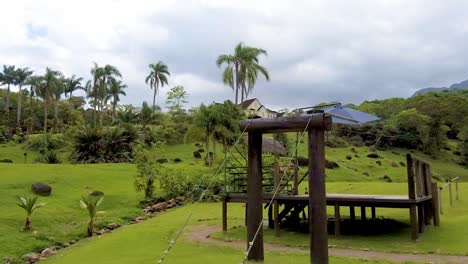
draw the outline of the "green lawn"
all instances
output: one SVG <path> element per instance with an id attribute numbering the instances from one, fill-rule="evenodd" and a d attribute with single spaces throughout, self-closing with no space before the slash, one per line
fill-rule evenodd
<path id="1" fill-rule="evenodd" d="M 42 263 L 48 264 L 63 263 L 71 264 L 86 263 L 114 264 L 123 263 L 157 263 L 171 240 L 190 212 L 194 212 L 188 228 L 192 225 L 210 225 L 215 224 L 219 226 L 220 204 L 196 204 L 172 210 L 140 224 L 129 226 L 107 235 L 84 240 L 60 252 Z M 175 245 L 164 263 L 172 264 L 193 263 L 241 263 L 243 256 L 243 250 L 236 249 L 220 246 L 198 244 L 190 242 L 186 237 L 182 237 Z M 301 254 L 266 252 L 264 263 L 272 264 L 297 263 L 308 263 L 310 257 L 306 254 Z M 352 260 L 332 257 L 329 263 L 364 263 L 359 260 Z M 238 216 L 243 214 L 241 206 L 234 205 L 229 208 L 230 212 Z M 365 261 L 365 263 L 388 263 L 386 262 L 375 262 Z"/>

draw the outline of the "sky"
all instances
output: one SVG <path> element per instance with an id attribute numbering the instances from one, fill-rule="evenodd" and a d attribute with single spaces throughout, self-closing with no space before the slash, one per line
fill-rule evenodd
<path id="1" fill-rule="evenodd" d="M 250 97 L 256 97 L 269 108 L 274 109 L 303 107 L 322 102 L 339 101 L 343 103 L 353 103 L 390 97 L 409 97 L 419 88 L 445 86 L 468 79 L 468 1 L 444 0 L 382 0 L 354 1 L 318 0 L 311 1 L 237 0 L 148 0 L 78 0 L 18 0 L 14 1 L 0 0 L 1 12 L 0 64 L 13 64 L 19 67 L 28 67 L 41 75 L 47 66 L 62 72 L 67 76 L 75 74 L 89 80 L 92 63 L 115 65 L 123 73 L 123 81 L 128 85 L 127 94 L 121 103 L 139 105 L 144 100 L 151 102 L 153 93 L 144 81 L 149 72 L 148 65 L 160 61 L 167 64 L 171 73 L 168 87 L 162 87 L 157 103 L 163 106 L 167 90 L 176 85 L 183 85 L 189 94 L 187 107 L 235 98 L 233 91 L 221 82 L 222 70 L 214 63 L 220 54 L 230 54 L 238 42 L 267 50 L 268 56 L 260 57 L 260 63 L 268 69 L 271 79 L 268 83 L 260 77 Z"/>

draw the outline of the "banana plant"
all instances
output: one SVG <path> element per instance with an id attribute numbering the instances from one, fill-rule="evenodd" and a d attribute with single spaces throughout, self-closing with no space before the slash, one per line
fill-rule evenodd
<path id="1" fill-rule="evenodd" d="M 94 218 L 96 214 L 97 210 L 97 209 L 101 204 L 103 200 L 103 196 L 98 197 L 88 196 L 89 197 L 82 196 L 82 198 L 80 201 L 80 205 L 82 208 L 87 210 L 89 215 L 89 220 L 87 230 L 87 236 L 90 237 L 93 235 Z"/>
<path id="2" fill-rule="evenodd" d="M 32 198 L 30 197 L 18 196 L 19 203 L 17 205 L 25 210 L 27 214 L 24 230 L 31 230 L 31 216 L 33 212 L 37 209 L 42 207 L 46 205 L 46 202 L 42 202 L 38 203 L 37 201 L 37 197 Z"/>

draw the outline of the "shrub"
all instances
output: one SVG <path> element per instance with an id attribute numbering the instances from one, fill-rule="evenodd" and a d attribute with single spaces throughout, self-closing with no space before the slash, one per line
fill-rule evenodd
<path id="1" fill-rule="evenodd" d="M 14 162 L 10 159 L 2 159 L 1 158 L 0 163 L 12 163 Z"/>
<path id="2" fill-rule="evenodd" d="M 98 206 L 99 207 L 103 200 L 103 196 L 97 197 L 92 196 L 84 197 L 84 195 L 80 201 L 80 205 L 82 208 L 87 210 L 89 218 L 89 221 L 87 227 L 87 236 L 91 237 L 93 234 L 94 222 L 94 218 L 96 214 L 97 210 Z"/>
<path id="3" fill-rule="evenodd" d="M 153 198 L 154 190 L 155 188 L 154 183 L 158 177 L 163 173 L 164 169 L 155 159 L 155 155 L 148 150 L 142 147 L 138 147 L 135 152 L 135 161 L 137 165 L 137 170 L 138 174 L 136 175 L 134 183 L 135 187 L 138 192 L 144 191 L 145 195 L 145 199 L 149 199 Z"/>
<path id="4" fill-rule="evenodd" d="M 325 160 L 325 167 L 328 169 L 333 169 L 338 168 L 340 167 L 338 163 L 334 161 Z"/>
<path id="5" fill-rule="evenodd" d="M 47 135 L 41 135 L 37 137 L 30 139 L 26 147 L 26 149 L 30 149 L 36 151 L 38 151 L 44 153 L 47 151 L 56 150 L 61 149 L 68 145 L 69 145 L 68 141 L 64 140 L 63 137 L 55 137 L 49 134 L 45 134 Z"/>
<path id="6" fill-rule="evenodd" d="M 330 135 L 326 137 L 326 141 L 325 142 L 326 146 L 334 148 L 342 147 L 346 147 L 348 144 L 348 142 L 342 138 L 334 135 Z"/>
<path id="7" fill-rule="evenodd" d="M 89 196 L 99 197 L 104 196 L 104 192 L 97 190 L 93 190 L 95 191 L 91 191 L 89 194 Z"/>
<path id="8" fill-rule="evenodd" d="M 379 158 L 381 157 L 377 154 L 375 153 L 371 153 L 366 156 L 369 158 Z"/>
<path id="9" fill-rule="evenodd" d="M 155 161 L 161 164 L 169 162 L 168 161 L 168 159 L 164 158 L 160 158 L 162 159 L 158 159 Z"/>
<path id="10" fill-rule="evenodd" d="M 42 159 L 43 163 L 52 164 L 57 164 L 61 163 L 61 161 L 59 157 L 55 151 L 47 151 L 46 153 L 42 155 Z"/>
<path id="11" fill-rule="evenodd" d="M 352 156 L 351 155 L 347 155 L 346 158 L 348 160 L 352 160 Z"/>
<path id="12" fill-rule="evenodd" d="M 349 144 L 350 144 L 356 147 L 364 146 L 364 142 L 362 138 L 359 136 L 353 136 L 348 139 Z"/>
<path id="13" fill-rule="evenodd" d="M 297 160 L 298 166 L 308 166 L 309 161 L 308 158 L 303 157 L 299 156 L 298 155 Z"/>
<path id="14" fill-rule="evenodd" d="M 193 157 L 197 159 L 201 159 L 201 155 L 200 152 L 196 151 L 193 152 Z"/>

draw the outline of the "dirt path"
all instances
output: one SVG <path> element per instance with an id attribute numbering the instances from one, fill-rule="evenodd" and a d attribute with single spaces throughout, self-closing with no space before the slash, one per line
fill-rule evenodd
<path id="1" fill-rule="evenodd" d="M 443 255 L 429 254 L 394 253 L 390 253 L 375 251 L 371 251 L 352 249 L 329 248 L 330 255 L 349 258 L 369 260 L 384 260 L 396 262 L 409 262 L 407 261 L 430 263 L 468 263 L 468 256 Z M 213 233 L 221 231 L 219 227 L 213 226 L 193 226 L 188 232 L 186 236 L 190 241 L 208 244 L 213 244 L 237 248 L 245 248 L 247 244 L 243 241 L 226 241 L 210 238 L 209 235 Z M 310 251 L 300 248 L 289 247 L 266 243 L 265 244 L 265 249 L 269 251 L 276 251 L 308 254 Z"/>

